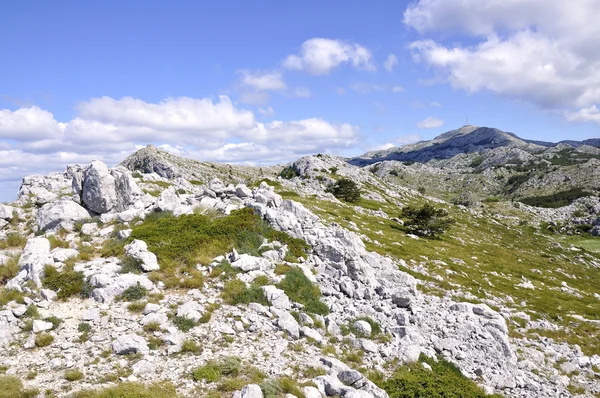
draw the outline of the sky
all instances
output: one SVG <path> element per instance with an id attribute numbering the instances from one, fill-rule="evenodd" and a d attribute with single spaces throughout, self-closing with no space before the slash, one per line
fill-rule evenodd
<path id="1" fill-rule="evenodd" d="M 148 143 L 196 160 L 261 165 L 286 163 L 307 154 L 324 153 L 347 156 L 431 138 L 467 124 L 499 128 L 524 138 L 549 141 L 600 137 L 600 0 L 523 0 L 311 1 L 173 1 L 139 0 L 94 2 L 26 0 L 0 3 L 0 202 L 15 199 L 22 176 L 65 170 L 65 165 L 99 159 L 112 166 Z"/>

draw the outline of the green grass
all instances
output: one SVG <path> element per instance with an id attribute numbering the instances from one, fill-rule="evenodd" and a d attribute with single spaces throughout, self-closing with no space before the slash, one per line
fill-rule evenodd
<path id="1" fill-rule="evenodd" d="M 471 398 L 502 397 L 499 395 L 486 395 L 482 389 L 473 381 L 462 375 L 459 369 L 449 362 L 439 357 L 437 362 L 422 355 L 421 354 L 420 361 L 428 364 L 432 369 L 431 371 L 424 368 L 420 362 L 406 365 L 397 369 L 389 379 L 377 384 L 389 394 L 390 398 L 402 398 L 406 397 L 417 398 Z"/>
<path id="2" fill-rule="evenodd" d="M 27 242 L 27 238 L 22 236 L 15 232 L 11 232 L 6 235 L 6 239 L 0 240 L 0 249 L 15 248 L 20 248 L 24 247 Z"/>
<path id="3" fill-rule="evenodd" d="M 22 382 L 18 378 L 11 376 L 0 375 L 0 398 L 32 398 L 36 397 L 39 393 L 38 389 L 24 389 Z"/>
<path id="4" fill-rule="evenodd" d="M 329 308 L 322 302 L 320 300 L 321 293 L 318 287 L 309 280 L 301 269 L 293 268 L 285 273 L 285 278 L 276 286 L 281 289 L 282 289 L 291 300 L 304 305 L 304 311 L 310 313 L 322 315 L 327 315 L 329 312 Z"/>
<path id="5" fill-rule="evenodd" d="M 392 221 L 354 211 L 353 206 L 308 197 L 296 199 L 321 217 L 325 222 L 334 221 L 345 227 L 351 221 L 357 224 L 363 234 L 380 244 L 365 242 L 368 250 L 406 261 L 407 266 L 400 269 L 425 282 L 419 287 L 431 294 L 443 295 L 461 285 L 461 290 L 472 294 L 478 299 L 469 301 L 480 302 L 493 298 L 503 300 L 505 305 L 519 310 L 525 310 L 534 318 L 546 318 L 561 327 L 559 338 L 572 344 L 579 344 L 587 355 L 600 354 L 600 345 L 596 344 L 600 336 L 600 325 L 585 324 L 586 333 L 577 333 L 578 323 L 567 314 L 577 314 L 591 320 L 600 320 L 600 304 L 592 293 L 600 293 L 600 270 L 592 265 L 591 261 L 600 262 L 600 256 L 592 250 L 597 248 L 595 239 L 582 237 L 567 237 L 544 233 L 531 226 L 519 225 L 520 220 L 530 220 L 530 215 L 506 203 L 492 203 L 485 205 L 483 216 L 476 216 L 449 206 L 435 204 L 447 209 L 456 222 L 448 232 L 436 240 L 410 238 Z M 369 201 L 365 203 L 361 198 L 359 205 L 372 210 L 381 209 L 391 216 L 401 213 L 390 197 L 385 202 Z M 579 298 L 561 290 L 561 284 L 564 280 L 584 297 Z M 422 205 L 425 200 L 417 197 L 408 197 L 403 199 L 404 204 Z M 532 282 L 537 289 L 521 289 L 517 287 L 524 277 Z M 569 243 L 588 247 L 587 252 L 575 252 L 568 249 Z M 425 268 L 429 276 L 413 271 L 416 266 Z M 514 220 L 494 216 L 495 214 L 511 216 Z M 384 192 L 371 188 L 385 198 Z M 557 240 L 565 249 L 554 245 Z M 458 296 L 457 301 L 467 301 Z M 456 258 L 465 263 L 454 262 Z M 525 301 L 525 308 L 519 305 Z M 441 276 L 439 281 L 433 276 Z"/>
<path id="6" fill-rule="evenodd" d="M 184 215 L 177 218 L 167 212 L 150 214 L 141 225 L 134 226 L 130 240 L 137 239 L 143 240 L 149 245 L 149 250 L 156 254 L 162 269 L 154 272 L 154 278 L 163 280 L 167 287 L 182 287 L 182 280 L 193 274 L 197 263 L 208 264 L 218 255 L 231 251 L 234 247 L 241 253 L 260 255 L 259 248 L 265 238 L 269 240 L 276 240 L 287 245 L 293 256 L 298 257 L 305 257 L 308 246 L 304 241 L 293 238 L 286 234 L 275 230 L 253 213 L 252 209 L 247 208 L 235 211 L 228 216 L 214 217 L 198 214 Z M 200 280 L 196 277 L 195 286 L 199 285 Z"/>
<path id="7" fill-rule="evenodd" d="M 173 318 L 173 322 L 178 329 L 184 332 L 190 331 L 193 327 L 197 326 L 197 322 L 192 319 L 185 317 L 181 316 L 177 316 Z"/>
<path id="8" fill-rule="evenodd" d="M 0 265 L 0 284 L 4 284 L 17 275 L 20 269 L 18 264 L 20 257 L 19 253 L 18 255 L 13 255 L 9 257 L 1 267 Z"/>
<path id="9" fill-rule="evenodd" d="M 54 338 L 55 337 L 50 334 L 45 333 L 41 333 L 35 336 L 35 345 L 38 347 L 45 347 L 50 345 L 54 342 Z"/>
<path id="10" fill-rule="evenodd" d="M 73 394 L 73 398 L 174 398 L 178 397 L 175 387 L 169 382 L 157 382 L 147 386 L 141 383 L 123 382 L 113 387 L 105 388 L 105 389 L 81 391 Z"/>
<path id="11" fill-rule="evenodd" d="M 75 295 L 85 295 L 89 287 L 84 279 L 83 273 L 74 271 L 73 267 L 66 266 L 60 273 L 54 266 L 47 265 L 44 269 L 44 274 L 45 276 L 42 282 L 43 286 L 46 288 L 56 291 L 59 299 L 66 299 Z"/>
<path id="12" fill-rule="evenodd" d="M 226 303 L 232 305 L 247 304 L 254 302 L 269 306 L 269 303 L 259 285 L 259 284 L 254 283 L 249 287 L 242 281 L 238 279 L 233 279 L 226 282 L 225 283 L 221 296 Z"/>
<path id="13" fill-rule="evenodd" d="M 233 357 L 226 357 L 219 361 L 209 361 L 204 365 L 194 369 L 192 372 L 193 379 L 196 381 L 214 382 L 219 380 L 223 377 L 237 377 L 242 371 L 242 361 L 237 357 Z"/>
<path id="14" fill-rule="evenodd" d="M 77 381 L 83 379 L 84 375 L 80 370 L 76 369 L 71 369 L 64 372 L 64 378 L 68 381 L 72 382 Z"/>
<path id="15" fill-rule="evenodd" d="M 147 289 L 142 286 L 138 281 L 137 284 L 129 287 L 121 294 L 119 298 L 123 301 L 135 301 L 140 300 L 148 295 Z"/>

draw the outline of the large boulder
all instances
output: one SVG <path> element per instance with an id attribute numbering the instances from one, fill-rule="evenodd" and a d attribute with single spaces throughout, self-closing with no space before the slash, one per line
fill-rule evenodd
<path id="1" fill-rule="evenodd" d="M 31 280 L 39 287 L 41 287 L 41 279 L 43 275 L 45 265 L 53 263 L 53 256 L 51 255 L 50 242 L 44 237 L 34 237 L 29 239 L 22 253 L 18 263 L 20 271 L 17 276 L 8 282 L 6 287 L 14 289 L 21 290 L 21 285 L 26 281 Z"/>
<path id="2" fill-rule="evenodd" d="M 121 355 L 125 355 L 134 353 L 149 354 L 149 348 L 145 339 L 139 335 L 133 334 L 128 334 L 118 338 L 112 344 L 113 351 L 117 354 Z"/>
<path id="3" fill-rule="evenodd" d="M 128 206 L 134 202 L 135 197 L 140 195 L 141 191 L 133 178 L 125 168 L 121 167 L 110 169 L 102 162 L 95 160 L 84 170 L 83 174 L 81 188 L 81 199 L 87 208 L 96 213 L 101 214 L 113 211 L 118 212 L 124 211 Z M 79 185 L 78 174 L 74 173 L 73 182 L 76 192 Z"/>
<path id="4" fill-rule="evenodd" d="M 148 250 L 148 246 L 144 241 L 140 240 L 134 240 L 133 242 L 125 246 L 125 252 L 127 256 L 131 257 L 139 262 L 141 267 L 143 271 L 148 272 L 160 269 L 157 259 L 156 255 Z"/>
<path id="5" fill-rule="evenodd" d="M 20 210 L 14 207 L 2 204 L 0 204 L 0 219 L 2 219 L 8 221 L 12 219 L 14 215 L 20 213 Z"/>
<path id="6" fill-rule="evenodd" d="M 69 231 L 73 229 L 75 222 L 83 220 L 90 217 L 90 213 L 85 208 L 66 197 L 53 203 L 47 203 L 39 209 L 37 216 L 37 224 L 41 230 L 56 230 L 62 228 Z"/>

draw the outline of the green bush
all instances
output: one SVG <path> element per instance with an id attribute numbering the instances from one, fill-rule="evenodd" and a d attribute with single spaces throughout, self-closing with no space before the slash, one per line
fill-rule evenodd
<path id="1" fill-rule="evenodd" d="M 129 273 L 140 274 L 143 272 L 142 265 L 142 260 L 129 256 L 125 256 L 121 261 L 121 267 L 119 271 L 121 273 Z"/>
<path id="2" fill-rule="evenodd" d="M 136 301 L 146 297 L 148 293 L 147 289 L 142 286 L 138 281 L 136 285 L 130 286 L 119 296 L 122 301 Z"/>
<path id="3" fill-rule="evenodd" d="M 287 166 L 289 167 L 285 167 L 278 175 L 285 179 L 292 179 L 292 178 L 300 176 L 300 175 L 297 170 L 293 167 L 291 166 Z"/>
<path id="4" fill-rule="evenodd" d="M 192 353 L 196 354 L 201 352 L 201 348 L 195 341 L 191 340 L 185 340 L 182 344 L 181 348 L 181 352 L 184 353 Z"/>
<path id="5" fill-rule="evenodd" d="M 54 266 L 47 265 L 44 269 L 44 274 L 45 276 L 42 282 L 43 286 L 56 292 L 59 299 L 64 299 L 76 295 L 85 295 L 88 290 L 83 273 L 74 271 L 72 266 L 66 266 L 60 273 Z"/>
<path id="6" fill-rule="evenodd" d="M 436 362 L 421 354 L 420 361 L 428 364 L 432 369 L 431 371 L 424 368 L 422 364 L 418 362 L 402 366 L 395 371 L 391 377 L 381 383 L 380 386 L 389 394 L 390 398 L 402 398 L 406 397 L 417 398 L 479 398 L 502 397 L 499 395 L 486 395 L 482 389 L 473 381 L 467 378 L 451 363 L 441 358 Z"/>
<path id="7" fill-rule="evenodd" d="M 330 192 L 337 198 L 347 202 L 357 202 L 360 198 L 361 194 L 357 184 L 353 181 L 347 178 L 339 178 L 334 185 L 328 188 L 328 192 Z"/>
<path id="8" fill-rule="evenodd" d="M 228 356 L 218 362 L 214 361 L 209 361 L 204 365 L 197 368 L 192 371 L 192 375 L 195 381 L 199 381 L 214 382 L 219 380 L 223 377 L 237 377 L 242 371 L 242 361 L 237 357 Z"/>
<path id="9" fill-rule="evenodd" d="M 192 319 L 186 317 L 180 316 L 175 316 L 177 317 L 173 318 L 173 322 L 178 329 L 184 332 L 186 332 L 190 330 L 197 325 L 197 322 Z"/>
<path id="10" fill-rule="evenodd" d="M 54 338 L 55 337 L 50 334 L 45 333 L 41 333 L 35 336 L 35 345 L 38 347 L 44 347 L 48 346 L 54 342 Z"/>
<path id="11" fill-rule="evenodd" d="M 51 316 L 43 319 L 44 321 L 52 323 L 53 326 L 52 326 L 51 330 L 54 330 L 58 328 L 63 321 L 63 320 L 55 316 Z"/>
<path id="12" fill-rule="evenodd" d="M 128 382 L 124 382 L 113 387 L 97 390 L 80 391 L 73 394 L 73 398 L 174 398 L 178 397 L 176 390 L 172 383 L 168 382 L 159 382 L 146 386 L 140 383 Z"/>
<path id="13" fill-rule="evenodd" d="M 483 163 L 484 159 L 484 157 L 480 155 L 478 155 L 473 159 L 469 165 L 469 167 L 474 168 L 478 167 L 479 166 Z"/>
<path id="14" fill-rule="evenodd" d="M 245 208 L 237 211 L 232 211 L 230 215 L 221 217 L 211 217 L 200 214 L 183 215 L 175 218 L 171 213 L 155 213 L 148 215 L 142 224 L 133 227 L 131 239 L 139 239 L 144 241 L 148 244 L 149 250 L 156 254 L 161 265 L 161 270 L 157 272 L 168 287 L 180 286 L 184 277 L 194 271 L 197 263 L 209 264 L 216 256 L 236 248 L 242 253 L 259 254 L 259 248 L 265 238 L 271 241 L 276 240 L 287 245 L 291 253 L 296 257 L 305 257 L 309 247 L 304 241 L 294 238 L 283 232 L 277 231 L 270 227 L 266 222 L 255 215 L 252 209 Z"/>
<path id="15" fill-rule="evenodd" d="M 0 265 L 0 284 L 3 284 L 16 276 L 20 270 L 18 263 L 21 255 L 14 255 L 9 257 L 1 267 Z"/>
<path id="16" fill-rule="evenodd" d="M 304 305 L 304 311 L 311 313 L 322 315 L 327 315 L 329 311 L 328 307 L 322 302 L 320 301 L 321 293 L 318 287 L 309 280 L 301 270 L 297 268 L 293 268 L 286 273 L 284 279 L 279 283 L 277 287 L 283 290 L 291 300 Z"/>
<path id="17" fill-rule="evenodd" d="M 39 392 L 37 389 L 24 389 L 22 382 L 18 378 L 11 376 L 0 375 L 0 398 L 33 398 L 38 396 Z"/>
<path id="18" fill-rule="evenodd" d="M 72 369 L 65 371 L 64 377 L 66 380 L 71 382 L 76 381 L 83 379 L 84 375 L 80 370 L 76 369 Z"/>
<path id="19" fill-rule="evenodd" d="M 221 296 L 226 303 L 231 305 L 246 304 L 253 302 L 259 303 L 265 305 L 270 305 L 259 285 L 253 284 L 249 287 L 242 281 L 238 279 L 232 279 L 225 283 Z"/>
<path id="20" fill-rule="evenodd" d="M 276 379 L 269 379 L 264 382 L 260 385 L 264 398 L 275 398 L 284 396 L 288 394 L 294 395 L 301 398 L 303 394 L 300 387 L 296 381 L 288 377 L 281 377 Z"/>
<path id="21" fill-rule="evenodd" d="M 407 206 L 403 208 L 400 217 L 405 219 L 403 228 L 406 232 L 425 237 L 435 238 L 444 233 L 455 221 L 449 216 L 447 210 L 440 208 L 436 208 L 430 204 L 426 204 L 419 208 L 412 206 Z"/>
<path id="22" fill-rule="evenodd" d="M 0 249 L 15 248 L 20 248 L 24 247 L 27 242 L 27 238 L 26 238 L 15 232 L 11 232 L 6 235 L 5 240 L 0 240 Z"/>
<path id="23" fill-rule="evenodd" d="M 573 188 L 568 190 L 555 193 L 550 195 L 530 197 L 521 199 L 520 202 L 532 206 L 548 208 L 557 208 L 569 205 L 570 204 L 577 199 L 591 195 L 592 194 L 580 188 Z"/>

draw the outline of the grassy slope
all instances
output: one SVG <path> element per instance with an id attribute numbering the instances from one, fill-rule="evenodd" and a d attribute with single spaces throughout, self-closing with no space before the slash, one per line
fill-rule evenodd
<path id="1" fill-rule="evenodd" d="M 591 320 L 600 320 L 600 302 L 593 293 L 600 294 L 600 268 L 590 265 L 590 261 L 600 262 L 600 254 L 583 250 L 576 251 L 569 249 L 571 242 L 588 250 L 598 248 L 600 240 L 549 235 L 529 226 L 519 225 L 518 220 L 497 215 L 528 217 L 515 209 L 494 203 L 487 206 L 485 214 L 478 216 L 448 205 L 449 213 L 458 221 L 440 240 L 412 239 L 400 230 L 395 222 L 355 211 L 353 205 L 335 203 L 310 197 L 302 197 L 280 191 L 283 195 L 302 203 L 326 220 L 337 222 L 348 228 L 350 221 L 355 222 L 362 233 L 376 243 L 367 243 L 367 249 L 407 261 L 409 272 L 424 282 L 423 288 L 431 293 L 443 295 L 446 291 L 459 290 L 470 293 L 481 301 L 494 298 L 504 301 L 504 305 L 530 314 L 533 319 L 545 318 L 562 327 L 560 331 L 538 330 L 526 330 L 509 321 L 514 338 L 527 334 L 534 338 L 534 333 L 579 345 L 587 355 L 600 354 L 600 325 L 581 321 L 568 316 L 576 314 Z M 400 211 L 394 200 L 388 197 L 388 202 L 384 203 L 362 199 L 356 204 L 366 209 L 383 210 L 391 217 L 397 217 Z M 531 280 L 536 289 L 526 289 L 515 286 L 524 280 Z M 424 203 L 424 197 L 408 197 L 405 203 Z M 582 296 L 572 295 L 572 290 L 563 291 L 563 282 Z M 409 270 L 418 267 L 424 268 L 428 276 Z M 382 191 L 368 187 L 385 196 Z"/>

